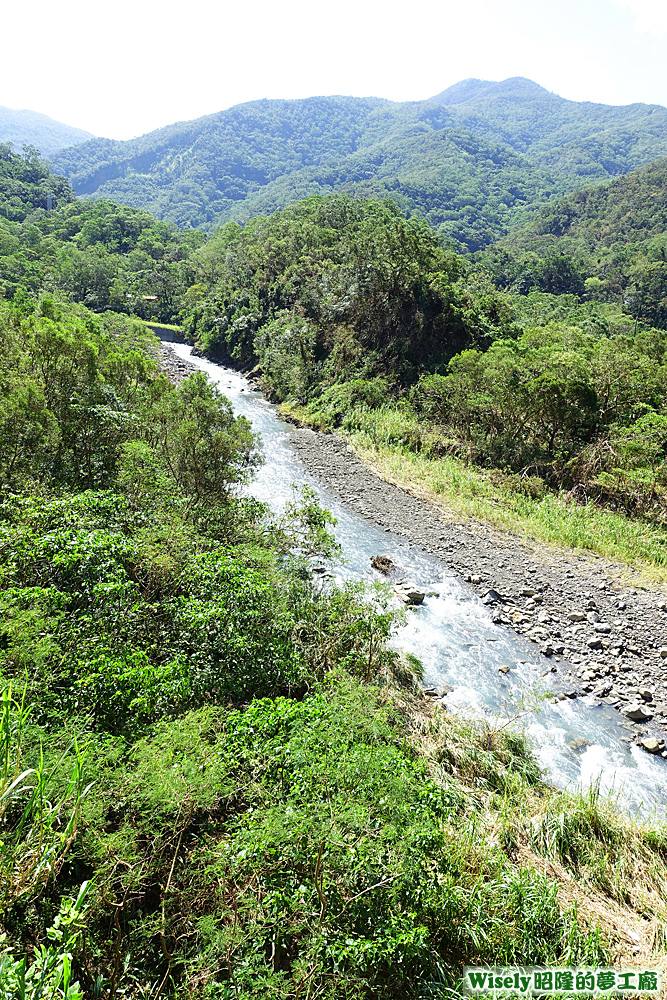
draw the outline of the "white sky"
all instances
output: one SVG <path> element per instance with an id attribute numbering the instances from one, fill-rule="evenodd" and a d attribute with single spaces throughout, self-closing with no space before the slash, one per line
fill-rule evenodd
<path id="1" fill-rule="evenodd" d="M 36 110 L 108 138 L 129 138 L 173 122 L 211 113 L 241 102 L 264 97 L 296 98 L 324 94 L 372 95 L 398 100 L 422 100 L 467 77 L 497 80 L 523 75 L 570 99 L 622 104 L 638 101 L 667 105 L 667 0 L 425 0 L 400 5 L 393 0 L 335 0 L 324 5 L 300 0 L 188 0 L 119 0 L 105 4 L 79 0 L 56 6 L 49 0 L 0 0 L 0 22 L 4 39 L 0 64 L 0 105 Z"/>

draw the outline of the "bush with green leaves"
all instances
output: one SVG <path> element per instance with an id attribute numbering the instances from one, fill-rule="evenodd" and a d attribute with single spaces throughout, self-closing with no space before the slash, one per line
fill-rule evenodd
<path id="1" fill-rule="evenodd" d="M 599 932 L 559 905 L 556 886 L 537 871 L 517 865 L 490 835 L 479 787 L 495 787 L 508 803 L 542 785 L 522 739 L 508 731 L 489 744 L 488 734 L 458 731 L 453 759 L 441 741 L 433 744 L 443 763 L 438 765 L 413 744 L 404 710 L 385 689 L 361 683 L 338 670 L 304 699 L 260 698 L 239 709 L 213 704 L 158 723 L 122 757 L 100 750 L 94 766 L 104 781 L 104 797 L 90 804 L 76 853 L 79 861 L 95 870 L 87 935 L 86 982 L 91 986 L 101 974 L 119 990 L 147 991 L 160 988 L 184 997 L 297 997 L 310 988 L 312 996 L 376 998 L 449 995 L 465 963 L 531 964 L 599 961 L 607 953 Z M 114 931 L 108 934 L 109 914 L 115 912 Z"/>

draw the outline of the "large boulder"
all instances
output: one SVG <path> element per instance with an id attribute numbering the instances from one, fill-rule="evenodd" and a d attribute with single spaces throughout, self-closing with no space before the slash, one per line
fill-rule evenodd
<path id="1" fill-rule="evenodd" d="M 394 585 L 393 589 L 397 596 L 407 605 L 418 605 L 422 603 L 425 596 L 425 592 L 419 589 L 414 583 L 410 582 L 399 581 Z"/>
<path id="2" fill-rule="evenodd" d="M 652 718 L 652 714 L 646 706 L 641 704 L 636 703 L 624 707 L 621 711 L 629 720 L 636 722 L 643 722 L 648 721 Z"/>
<path id="3" fill-rule="evenodd" d="M 643 749 L 652 754 L 661 753 L 664 747 L 664 743 L 653 737 L 645 737 L 640 742 Z"/>
<path id="4" fill-rule="evenodd" d="M 490 606 L 503 601 L 502 596 L 498 592 L 493 589 L 489 589 L 486 593 L 482 598 L 482 603 L 485 605 Z"/>
<path id="5" fill-rule="evenodd" d="M 370 560 L 373 568 L 385 575 L 389 575 L 395 569 L 395 565 L 389 557 L 384 555 L 375 555 Z"/>

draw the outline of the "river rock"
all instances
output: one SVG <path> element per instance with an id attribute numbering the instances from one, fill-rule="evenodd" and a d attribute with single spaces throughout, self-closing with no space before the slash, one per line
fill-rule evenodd
<path id="1" fill-rule="evenodd" d="M 624 707 L 621 711 L 626 717 L 632 721 L 639 722 L 643 722 L 648 721 L 652 718 L 652 714 L 646 706 L 635 703 Z"/>
<path id="2" fill-rule="evenodd" d="M 391 559 L 387 556 L 381 555 L 376 555 L 371 558 L 371 566 L 378 571 L 388 576 L 395 568 L 395 566 Z"/>
<path id="3" fill-rule="evenodd" d="M 640 744 L 646 751 L 652 754 L 656 754 L 661 752 L 665 744 L 653 737 L 646 737 L 640 740 Z"/>
<path id="4" fill-rule="evenodd" d="M 510 666 L 507 664 L 503 664 L 498 667 L 498 672 L 502 673 L 503 674 L 507 674 L 510 670 Z"/>
<path id="5" fill-rule="evenodd" d="M 420 605 L 423 601 L 425 596 L 425 592 L 416 587 L 415 583 L 405 583 L 401 582 L 396 584 L 393 589 L 397 596 L 407 605 Z"/>
<path id="6" fill-rule="evenodd" d="M 333 434 L 325 435 L 304 428 L 294 431 L 294 442 L 306 466 L 340 497 L 364 501 L 366 514 L 384 529 L 402 536 L 447 565 L 464 580 L 476 575 L 483 581 L 474 590 L 485 597 L 491 587 L 496 591 L 488 597 L 488 619 L 494 618 L 532 639 L 536 655 L 543 645 L 551 645 L 556 653 L 563 644 L 563 656 L 581 671 L 588 669 L 593 676 L 580 682 L 601 693 L 615 679 L 614 698 L 619 697 L 618 709 L 641 705 L 639 728 L 652 713 L 661 729 L 654 734 L 667 736 L 667 717 L 657 710 L 667 704 L 667 593 L 650 588 L 621 589 L 615 566 L 590 556 L 564 558 L 541 545 L 502 535 L 481 525 L 445 521 L 433 508 L 392 484 L 376 478 L 347 448 L 348 441 Z M 555 657 L 546 664 L 540 655 L 544 670 L 553 664 L 565 690 L 576 683 L 567 679 L 568 663 L 559 663 Z M 642 699 L 639 691 L 650 683 L 657 706 Z M 537 593 L 544 599 L 540 605 L 527 610 L 523 603 Z M 595 624 L 610 624 L 611 633 L 596 632 Z M 598 616 L 589 625 L 585 619 L 588 611 Z M 401 574 L 397 567 L 390 583 L 397 583 Z M 605 590 L 597 586 L 602 579 L 608 584 Z M 551 620 L 541 620 L 543 608 Z M 601 661 L 594 668 L 588 659 Z M 493 599 L 504 594 L 502 602 Z M 625 620 L 613 625 L 617 617 Z"/>
<path id="7" fill-rule="evenodd" d="M 482 603 L 487 606 L 495 604 L 503 601 L 503 599 L 497 591 L 490 589 L 482 598 Z"/>
<path id="8" fill-rule="evenodd" d="M 587 641 L 586 644 L 590 649 L 599 650 L 603 648 L 602 644 L 602 640 L 598 638 L 594 638 Z"/>

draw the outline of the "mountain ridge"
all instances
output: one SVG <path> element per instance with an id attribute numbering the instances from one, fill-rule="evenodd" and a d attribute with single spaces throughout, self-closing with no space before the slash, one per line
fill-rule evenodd
<path id="1" fill-rule="evenodd" d="M 10 142 L 15 146 L 30 145 L 38 149 L 43 156 L 48 157 L 63 149 L 96 138 L 92 133 L 53 119 L 47 115 L 27 109 L 16 109 L 0 106 L 0 143 Z"/>
<path id="2" fill-rule="evenodd" d="M 162 220 L 208 231 L 227 221 L 244 222 L 259 211 L 271 211 L 308 195 L 335 191 L 394 198 L 405 212 L 425 218 L 461 249 L 475 252 L 511 231 L 540 205 L 583 185 L 621 175 L 667 154 L 667 107 L 644 105 L 614 106 L 568 101 L 523 77 L 498 82 L 467 79 L 428 100 L 398 103 L 381 98 L 321 97 L 253 101 L 190 121 L 175 123 L 132 140 L 93 139 L 55 155 L 53 169 L 67 177 L 78 195 L 107 198 L 150 211 Z"/>

